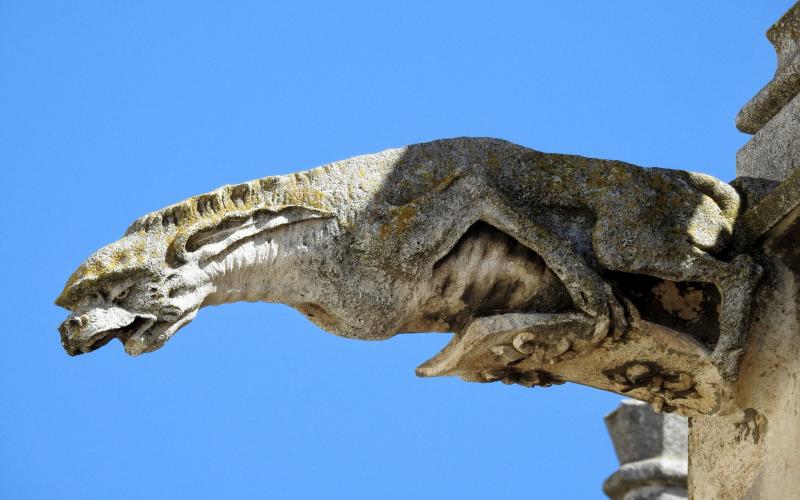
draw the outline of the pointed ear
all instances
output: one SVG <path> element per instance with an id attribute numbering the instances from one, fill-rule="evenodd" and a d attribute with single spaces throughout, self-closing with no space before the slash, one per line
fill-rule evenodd
<path id="1" fill-rule="evenodd" d="M 206 259 L 221 252 L 233 244 L 262 232 L 271 230 L 281 226 L 306 220 L 332 217 L 329 213 L 309 208 L 297 206 L 288 206 L 278 209 L 257 209 L 251 212 L 229 212 L 220 219 L 199 223 L 194 225 L 174 240 L 168 253 L 168 260 L 180 265 L 191 261 L 198 261 Z"/>

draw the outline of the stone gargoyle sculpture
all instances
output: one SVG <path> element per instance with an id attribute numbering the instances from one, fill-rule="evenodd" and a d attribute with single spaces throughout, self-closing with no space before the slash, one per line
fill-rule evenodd
<path id="1" fill-rule="evenodd" d="M 239 301 L 263 301 L 289 304 L 330 333 L 355 339 L 378 340 L 409 332 L 455 332 L 444 350 L 416 370 L 421 376 L 458 375 L 466 380 L 548 386 L 568 380 L 626 394 L 650 402 L 656 409 L 701 415 L 719 411 L 735 380 L 746 339 L 748 310 L 761 270 L 749 255 L 730 255 L 733 228 L 739 208 L 739 196 L 732 187 L 705 174 L 635 166 L 621 162 L 543 153 L 496 139 L 457 137 L 354 158 L 302 172 L 225 186 L 142 217 L 132 224 L 123 238 L 94 252 L 72 275 L 55 303 L 73 312 L 59 328 L 64 349 L 71 355 L 91 352 L 117 337 L 131 356 L 154 351 L 194 318 L 201 307 Z"/>

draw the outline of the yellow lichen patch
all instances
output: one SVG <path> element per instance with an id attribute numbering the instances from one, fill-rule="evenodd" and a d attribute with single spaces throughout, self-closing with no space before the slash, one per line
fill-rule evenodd
<path id="1" fill-rule="evenodd" d="M 493 154 L 488 154 L 484 162 L 487 167 L 492 170 L 496 170 L 500 168 L 501 164 L 500 160 Z"/>
<path id="2" fill-rule="evenodd" d="M 460 172 L 456 171 L 440 179 L 434 180 L 434 187 L 436 191 L 440 192 L 447 188 L 448 186 L 460 176 Z"/>
<path id="3" fill-rule="evenodd" d="M 141 231 L 150 233 L 161 232 L 166 240 L 170 240 L 179 235 L 184 229 L 215 220 L 220 220 L 227 214 L 233 212 L 245 213 L 260 208 L 268 208 L 293 205 L 314 209 L 329 211 L 326 194 L 313 186 L 320 176 L 329 175 L 329 169 L 321 168 L 284 176 L 273 176 L 234 185 L 226 185 L 214 191 L 192 197 L 158 211 L 146 215 L 135 221 L 125 233 L 129 235 Z"/>
<path id="4" fill-rule="evenodd" d="M 62 295 L 66 294 L 68 290 L 82 282 L 101 279 L 112 274 L 118 274 L 129 271 L 144 268 L 151 257 L 163 258 L 158 251 L 159 245 L 148 245 L 148 238 L 139 232 L 134 235 L 125 237 L 121 240 L 110 244 L 96 252 L 80 265 L 67 281 Z"/>
<path id="5" fill-rule="evenodd" d="M 595 188 L 599 188 L 607 186 L 608 180 L 603 174 L 597 171 L 591 171 L 588 177 L 587 183 L 590 187 Z"/>
<path id="6" fill-rule="evenodd" d="M 315 189 L 294 185 L 296 186 L 288 186 L 284 193 L 284 197 L 283 204 L 288 205 L 295 205 L 318 209 L 325 209 L 324 203 L 325 197 L 323 192 Z"/>
<path id="7" fill-rule="evenodd" d="M 618 162 L 612 163 L 611 173 L 613 174 L 615 181 L 619 183 L 623 183 L 628 182 L 631 178 L 631 174 L 629 166 Z"/>
<path id="8" fill-rule="evenodd" d="M 396 235 L 404 233 L 410 226 L 413 220 L 417 215 L 417 207 L 413 204 L 407 204 L 396 208 L 391 211 L 391 217 L 390 221 L 380 226 L 379 231 L 379 236 L 384 237 L 394 234 Z"/>

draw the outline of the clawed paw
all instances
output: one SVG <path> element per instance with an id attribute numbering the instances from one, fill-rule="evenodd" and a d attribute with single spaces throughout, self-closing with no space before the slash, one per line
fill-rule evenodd
<path id="1" fill-rule="evenodd" d="M 610 287 L 606 285 L 604 311 L 595 315 L 596 323 L 593 338 L 593 342 L 598 342 L 604 339 L 610 334 L 615 338 L 621 337 L 629 327 L 629 322 L 626 315 L 626 310 L 616 297 Z"/>

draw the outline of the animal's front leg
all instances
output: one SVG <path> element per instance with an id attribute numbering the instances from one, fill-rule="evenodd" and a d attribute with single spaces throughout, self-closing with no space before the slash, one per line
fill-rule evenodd
<path id="1" fill-rule="evenodd" d="M 498 374 L 524 360 L 530 360 L 539 366 L 551 365 L 564 360 L 573 358 L 591 349 L 598 341 L 594 336 L 596 319 L 582 313 L 537 314 L 533 313 L 510 313 L 477 318 L 470 322 L 464 330 L 455 334 L 450 342 L 440 353 L 418 367 L 416 372 L 420 376 L 458 375 L 468 380 L 479 381 L 494 381 L 505 377 Z"/>
<path id="2" fill-rule="evenodd" d="M 595 337 L 603 337 L 608 333 L 610 324 L 616 331 L 623 332 L 629 326 L 625 316 L 625 311 L 615 296 L 611 287 L 598 273 L 587 264 L 585 260 L 574 248 L 571 242 L 565 238 L 558 238 L 549 231 L 534 224 L 516 211 L 500 203 L 492 203 L 486 211 L 482 218 L 513 237 L 539 255 L 560 279 L 565 286 L 577 308 L 595 318 Z"/>

